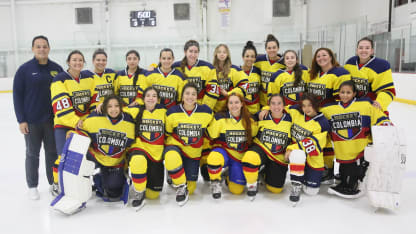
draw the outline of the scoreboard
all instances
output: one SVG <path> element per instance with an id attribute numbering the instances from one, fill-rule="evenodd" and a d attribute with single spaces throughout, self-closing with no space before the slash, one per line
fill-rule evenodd
<path id="1" fill-rule="evenodd" d="M 148 27 L 155 27 L 156 25 L 156 12 L 153 10 L 143 10 L 141 11 L 131 11 L 130 14 L 130 27 L 143 27 L 141 26 Z"/>

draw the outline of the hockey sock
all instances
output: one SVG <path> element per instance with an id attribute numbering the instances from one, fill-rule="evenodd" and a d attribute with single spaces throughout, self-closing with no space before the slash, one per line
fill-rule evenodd
<path id="1" fill-rule="evenodd" d="M 243 171 L 245 177 L 248 184 L 252 184 L 256 182 L 258 178 L 258 172 L 261 161 L 259 154 L 253 151 L 247 151 L 243 157 L 242 159 Z"/>
<path id="2" fill-rule="evenodd" d="M 185 172 L 183 166 L 182 159 L 179 153 L 175 151 L 171 150 L 172 151 L 168 151 L 165 155 L 165 166 L 168 172 L 168 173 L 172 179 L 173 184 L 178 185 L 184 184 L 186 181 Z"/>
<path id="3" fill-rule="evenodd" d="M 208 171 L 210 179 L 211 180 L 221 180 L 221 174 L 222 168 L 224 165 L 224 158 L 222 154 L 216 151 L 212 151 L 209 155 L 207 159 L 208 167 Z"/>
<path id="4" fill-rule="evenodd" d="M 146 175 L 147 169 L 147 162 L 146 158 L 142 155 L 133 155 L 129 163 L 130 171 L 134 187 L 137 192 L 142 192 L 146 189 L 147 179 L 147 173 Z"/>

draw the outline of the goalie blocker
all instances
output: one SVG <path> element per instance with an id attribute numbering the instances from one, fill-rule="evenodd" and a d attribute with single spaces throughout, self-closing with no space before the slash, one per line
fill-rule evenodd
<path id="1" fill-rule="evenodd" d="M 77 212 L 84 208 L 88 199 L 91 197 L 92 193 L 91 187 L 92 183 L 91 177 L 94 171 L 95 163 L 86 159 L 86 154 L 90 144 L 90 139 L 87 137 L 72 133 L 65 143 L 58 169 L 59 183 L 61 193 L 52 201 L 51 206 L 56 210 L 69 215 Z"/>
<path id="2" fill-rule="evenodd" d="M 407 146 L 404 137 L 404 131 L 394 126 L 372 126 L 372 132 L 373 144 L 365 148 L 365 159 L 370 162 L 366 178 L 367 195 L 370 201 L 371 205 L 377 208 L 398 209 L 400 202 L 400 195 L 403 176 L 405 170 L 406 156 L 406 150 Z"/>

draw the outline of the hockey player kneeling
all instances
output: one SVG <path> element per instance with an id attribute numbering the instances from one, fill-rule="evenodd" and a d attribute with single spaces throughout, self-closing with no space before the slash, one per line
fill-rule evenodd
<path id="1" fill-rule="evenodd" d="M 60 162 L 58 169 L 59 183 L 61 192 L 53 201 L 51 205 L 54 209 L 69 215 L 79 211 L 85 207 L 87 201 L 91 196 L 91 188 L 92 182 L 91 177 L 94 171 L 95 164 L 93 162 L 86 159 L 86 154 L 91 140 L 87 137 L 76 134 L 71 134 L 64 147 Z"/>
<path id="2" fill-rule="evenodd" d="M 405 170 L 406 154 L 406 145 L 405 140 L 401 137 L 405 134 L 394 126 L 373 126 L 372 129 L 373 144 L 365 148 L 365 157 L 370 163 L 367 173 L 366 181 L 367 195 L 370 201 L 371 205 L 377 208 L 398 209 L 400 202 L 400 194 L 403 175 Z"/>
<path id="3" fill-rule="evenodd" d="M 96 195 L 100 197 L 105 201 L 123 201 L 125 205 L 128 202 L 129 184 L 126 178 L 126 172 L 125 167 L 127 150 L 134 141 L 134 121 L 131 115 L 122 111 L 122 100 L 118 97 L 113 95 L 106 98 L 102 106 L 102 114 L 93 112 L 82 122 L 82 126 L 75 130 L 77 134 L 73 134 L 67 142 L 62 159 L 56 163 L 57 167 L 58 175 L 54 174 L 54 180 L 58 182 L 62 192 L 52 203 L 53 207 L 67 214 L 71 214 L 84 207 L 86 202 L 91 195 L 92 184 L 89 176 L 93 174 L 94 167 L 99 169 L 99 173 L 94 174 L 93 178 Z M 82 135 L 91 140 L 91 144 L 86 142 L 81 144 L 77 140 L 73 142 L 74 139 L 78 139 L 78 135 Z M 65 200 L 61 201 L 65 196 L 72 197 L 76 197 L 79 203 L 69 200 L 75 204 L 69 203 Z M 91 162 L 87 169 L 83 170 L 83 162 Z M 71 173 L 76 176 L 74 178 L 70 177 Z M 81 186 L 80 184 L 79 180 L 83 181 Z"/>

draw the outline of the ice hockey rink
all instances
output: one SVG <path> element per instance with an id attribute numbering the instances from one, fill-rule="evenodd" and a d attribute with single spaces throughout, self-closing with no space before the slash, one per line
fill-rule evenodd
<path id="1" fill-rule="evenodd" d="M 250 202 L 245 194 L 238 196 L 230 194 L 227 189 L 223 189 L 223 197 L 219 200 L 212 199 L 209 186 L 200 180 L 195 194 L 190 196 L 188 203 L 180 208 L 175 201 L 175 191 L 165 184 L 159 200 L 150 201 L 137 213 L 132 207 L 124 207 L 121 202 L 106 203 L 94 196 L 88 201 L 86 210 L 71 216 L 65 216 L 50 209 L 49 205 L 53 197 L 49 193 L 43 162 L 45 158 L 41 155 L 39 188 L 41 199 L 34 202 L 28 198 L 24 170 L 25 149 L 23 136 L 19 132 L 14 113 L 11 93 L 0 93 L 1 125 L 0 137 L 2 153 L 2 166 L 0 171 L 1 185 L 0 201 L 2 201 L 0 223 L 1 233 L 95 233 L 99 234 L 114 233 L 268 233 L 370 233 L 392 233 L 409 234 L 416 233 L 414 222 L 416 218 L 416 161 L 413 156 L 416 151 L 416 140 L 414 118 L 416 114 L 416 106 L 394 102 L 389 107 L 391 118 L 395 125 L 405 129 L 408 144 L 407 165 L 403 183 L 400 209 L 396 211 L 382 210 L 375 211 L 365 196 L 355 200 L 347 200 L 326 194 L 328 186 L 322 186 L 319 195 L 312 197 L 303 194 L 301 203 L 295 208 L 289 202 L 289 185 L 288 181 L 282 194 L 277 195 L 269 193 L 262 186 L 254 202 Z"/>

